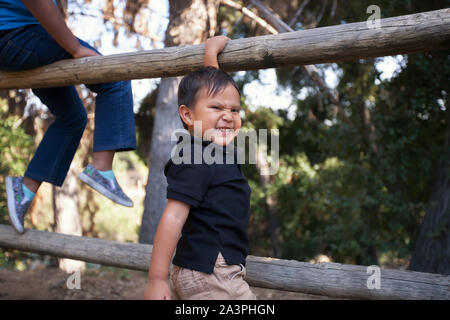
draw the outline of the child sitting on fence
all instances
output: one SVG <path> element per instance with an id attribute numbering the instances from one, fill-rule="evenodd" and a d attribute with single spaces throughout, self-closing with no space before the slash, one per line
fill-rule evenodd
<path id="1" fill-rule="evenodd" d="M 74 86 L 52 88 L 33 89 L 33 93 L 46 105 L 56 118 L 47 130 L 23 177 L 6 177 L 6 185 L 9 214 L 13 226 L 20 233 L 24 233 L 24 218 L 36 192 L 43 181 L 59 186 L 63 184 L 86 125 L 87 121 L 87 114 Z M 20 71 L 52 63 L 63 59 L 78 58 L 99 55 L 99 52 L 82 40 L 75 37 L 67 26 L 54 0 L 0 0 L 0 70 L 11 71 Z M 131 83 L 129 81 L 88 85 L 89 89 L 97 93 L 96 100 L 93 160 L 80 175 L 80 179 L 110 199 L 125 206 L 133 207 L 133 202 L 124 194 L 117 181 L 112 170 L 112 164 L 115 152 L 136 149 L 136 140 Z"/>
<path id="2" fill-rule="evenodd" d="M 225 46 L 228 38 L 220 36 L 209 39 L 205 46 L 205 66 L 185 76 L 180 83 L 178 92 L 179 114 L 185 127 L 189 130 L 188 138 L 182 136 L 178 144 L 188 141 L 188 146 L 181 149 L 183 153 L 189 153 L 187 164 L 174 159 L 179 153 L 175 152 L 167 163 L 164 172 L 168 181 L 167 194 L 168 201 L 159 224 L 155 237 L 145 294 L 146 299 L 256 299 L 245 280 L 245 262 L 249 247 L 246 229 L 249 221 L 250 197 L 250 188 L 236 157 L 236 149 L 232 148 L 232 163 L 221 161 L 207 165 L 202 156 L 199 163 L 196 159 L 196 146 L 202 155 L 214 144 L 215 158 L 228 157 L 227 153 L 231 148 L 226 148 L 238 133 L 241 126 L 240 111 L 240 93 L 232 78 L 218 68 L 217 55 Z M 176 247 L 176 253 L 174 257 L 168 286 L 167 280 L 170 263 Z"/>

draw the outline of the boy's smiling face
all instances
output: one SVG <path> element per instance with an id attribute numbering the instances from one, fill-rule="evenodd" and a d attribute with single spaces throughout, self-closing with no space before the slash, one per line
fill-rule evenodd
<path id="1" fill-rule="evenodd" d="M 193 108 L 191 109 L 184 105 L 179 106 L 179 112 L 181 117 L 188 127 L 189 131 L 192 135 L 198 136 L 200 133 L 196 127 L 194 131 L 194 123 L 200 120 L 201 124 L 201 138 L 211 141 L 219 145 L 226 145 L 233 140 L 238 133 L 241 126 L 240 110 L 241 110 L 239 93 L 233 85 L 228 84 L 224 89 L 212 95 L 208 95 L 206 88 L 201 88 L 197 94 Z"/>

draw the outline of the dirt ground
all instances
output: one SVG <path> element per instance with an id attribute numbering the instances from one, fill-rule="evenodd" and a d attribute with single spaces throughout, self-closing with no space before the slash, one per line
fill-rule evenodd
<path id="1" fill-rule="evenodd" d="M 146 283 L 146 273 L 142 272 L 119 269 L 111 270 L 89 270 L 80 275 L 79 289 L 68 289 L 67 281 L 71 274 L 67 274 L 56 268 L 41 265 L 33 270 L 21 271 L 13 271 L 4 269 L 0 269 L 0 300 L 139 300 L 143 299 L 143 294 Z M 326 297 L 259 288 L 251 288 L 259 300 L 296 300 L 327 299 Z"/>

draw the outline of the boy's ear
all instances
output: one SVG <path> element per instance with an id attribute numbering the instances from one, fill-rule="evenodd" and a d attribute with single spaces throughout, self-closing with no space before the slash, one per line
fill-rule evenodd
<path id="1" fill-rule="evenodd" d="M 178 111 L 181 118 L 184 123 L 188 126 L 193 126 L 194 121 L 192 117 L 192 110 L 188 107 L 185 105 L 180 105 Z"/>

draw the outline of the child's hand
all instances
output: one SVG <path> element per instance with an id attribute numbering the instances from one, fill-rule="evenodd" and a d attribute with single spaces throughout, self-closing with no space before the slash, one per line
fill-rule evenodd
<path id="1" fill-rule="evenodd" d="M 95 56 L 99 55 L 97 52 L 81 45 L 79 45 L 75 51 L 75 52 L 72 53 L 73 58 L 77 59 L 78 58 L 88 57 L 91 56 Z"/>
<path id="2" fill-rule="evenodd" d="M 223 50 L 226 45 L 227 41 L 232 39 L 225 36 L 218 36 L 211 38 L 207 39 L 206 43 L 205 44 L 205 52 L 204 65 L 206 66 L 210 66 L 214 67 L 218 69 L 219 68 L 217 60 L 217 55 Z"/>
<path id="3" fill-rule="evenodd" d="M 147 284 L 144 295 L 144 299 L 149 300 L 171 300 L 171 297 L 169 288 L 167 283 L 165 280 L 157 279 L 151 279 Z"/>
<path id="4" fill-rule="evenodd" d="M 220 53 L 224 48 L 226 45 L 227 41 L 232 39 L 222 35 L 218 36 L 217 36 L 207 39 L 207 40 L 205 44 L 205 54 L 216 55 Z"/>

